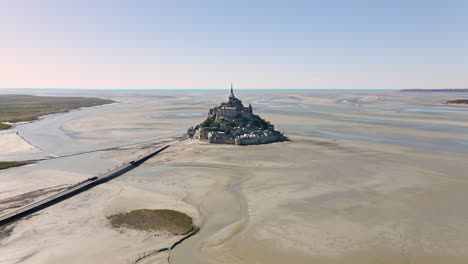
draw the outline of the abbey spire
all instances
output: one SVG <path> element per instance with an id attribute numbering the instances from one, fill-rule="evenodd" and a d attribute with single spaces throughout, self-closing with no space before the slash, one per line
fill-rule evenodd
<path id="1" fill-rule="evenodd" d="M 230 97 L 235 98 L 233 91 L 233 85 L 231 81 L 231 92 Z"/>

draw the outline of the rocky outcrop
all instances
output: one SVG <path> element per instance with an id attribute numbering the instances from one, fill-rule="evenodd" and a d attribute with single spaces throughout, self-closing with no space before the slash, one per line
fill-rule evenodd
<path id="1" fill-rule="evenodd" d="M 187 135 L 192 138 L 206 141 L 210 143 L 221 144 L 250 145 L 265 144 L 283 140 L 285 139 L 284 135 L 278 131 L 276 131 L 271 123 L 254 114 L 251 106 L 244 107 L 241 100 L 235 98 L 231 87 L 231 94 L 227 103 L 223 103 L 218 107 L 213 108 L 209 110 L 206 120 L 200 124 L 187 130 Z"/>
<path id="2" fill-rule="evenodd" d="M 221 144 L 249 145 L 265 144 L 275 142 L 284 139 L 284 135 L 277 131 L 261 130 L 254 132 L 246 133 L 239 135 L 226 134 L 225 132 L 213 131 L 208 132 L 201 129 L 198 129 L 191 138 L 193 138 L 206 141 L 210 143 Z"/>

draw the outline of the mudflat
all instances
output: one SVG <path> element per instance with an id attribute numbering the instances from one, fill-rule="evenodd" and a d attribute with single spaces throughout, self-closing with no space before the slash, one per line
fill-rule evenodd
<path id="1" fill-rule="evenodd" d="M 186 263 L 393 263 L 468 263 L 468 222 L 466 161 L 468 157 L 468 107 L 444 104 L 455 95 L 439 93 L 361 92 L 239 91 L 235 94 L 289 137 L 290 141 L 256 146 L 215 145 L 195 140 L 176 140 L 176 136 L 184 133 L 189 126 L 203 121 L 207 110 L 226 98 L 226 92 L 150 92 L 139 94 L 108 93 L 109 98 L 124 103 L 98 107 L 81 113 L 65 113 L 58 117 L 18 126 L 19 134 L 54 132 L 68 137 L 55 137 L 65 143 L 63 149 L 44 143 L 49 138 L 36 136 L 25 139 L 37 146 L 43 154 L 77 152 L 89 149 L 95 152 L 47 160 L 31 165 L 0 171 L 0 198 L 15 197 L 20 194 L 79 181 L 138 154 L 159 141 L 171 142 L 171 147 L 131 172 L 49 208 L 28 219 L 17 222 L 0 243 L 0 263 L 49 263 L 124 263 L 138 259 L 143 263 Z M 109 216 L 142 208 L 177 210 L 191 217 L 200 231 L 171 250 L 157 253 L 157 249 L 168 248 L 184 236 L 133 230 L 123 233 L 116 231 L 107 220 Z M 118 149 L 99 151 L 117 145 L 122 147 Z M 47 122 L 47 127 L 40 127 L 41 122 Z"/>

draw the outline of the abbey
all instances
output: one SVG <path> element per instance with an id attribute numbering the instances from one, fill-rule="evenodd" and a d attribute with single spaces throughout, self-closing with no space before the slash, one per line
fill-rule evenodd
<path id="1" fill-rule="evenodd" d="M 231 85 L 231 92 L 229 97 L 228 102 L 223 102 L 220 106 L 213 108 L 209 110 L 209 114 L 212 118 L 217 119 L 222 117 L 226 119 L 231 119 L 240 116 L 244 118 L 251 118 L 253 113 L 250 103 L 248 107 L 244 107 L 244 106 L 241 100 L 235 97 L 232 84 Z"/>

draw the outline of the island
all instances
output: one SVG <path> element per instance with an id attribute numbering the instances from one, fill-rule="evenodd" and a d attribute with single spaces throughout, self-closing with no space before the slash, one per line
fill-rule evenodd
<path id="1" fill-rule="evenodd" d="M 188 137 L 201 140 L 208 141 L 209 143 L 222 144 L 249 145 L 264 144 L 285 140 L 287 138 L 280 132 L 275 130 L 273 125 L 259 116 L 253 113 L 252 105 L 245 107 L 240 99 L 236 98 L 231 83 L 231 92 L 227 102 L 220 103 L 221 105 L 209 110 L 206 120 L 200 124 L 189 128 L 187 132 Z"/>
<path id="2" fill-rule="evenodd" d="M 454 100 L 450 100 L 445 103 L 447 104 L 468 104 L 468 99 L 458 99 Z"/>

